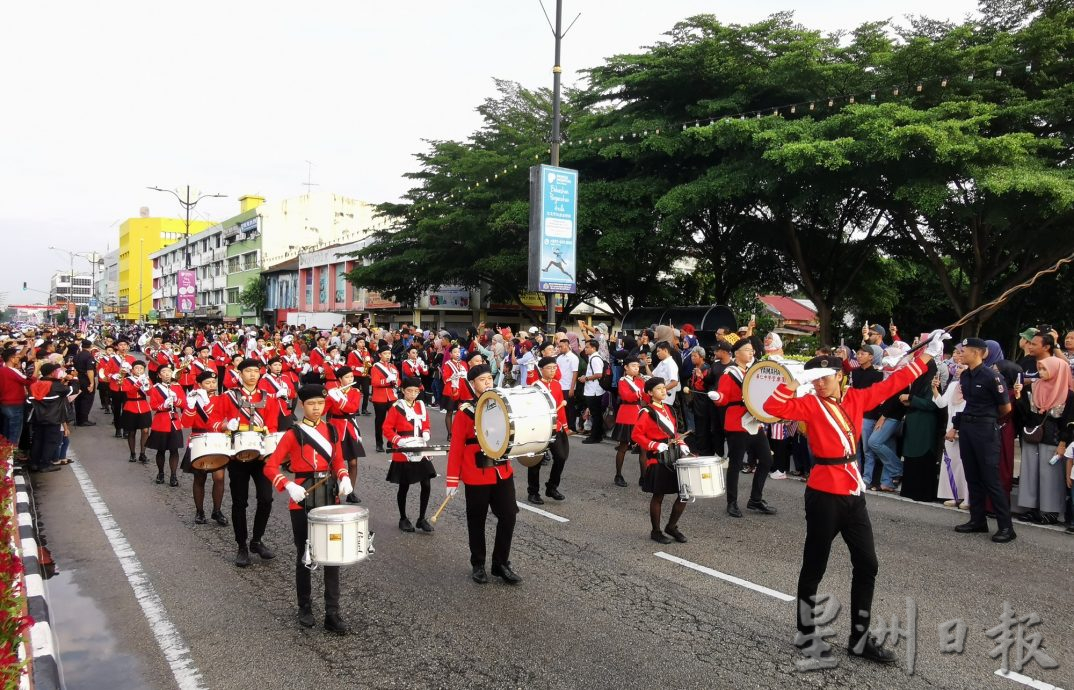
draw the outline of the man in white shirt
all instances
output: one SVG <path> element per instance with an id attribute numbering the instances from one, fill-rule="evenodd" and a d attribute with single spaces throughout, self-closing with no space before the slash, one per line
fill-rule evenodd
<path id="1" fill-rule="evenodd" d="M 653 376 L 663 378 L 667 392 L 667 396 L 664 403 L 669 406 L 673 406 L 679 389 L 679 363 L 673 352 L 671 344 L 665 342 L 659 342 L 656 347 L 656 356 L 659 361 L 653 371 Z"/>
<path id="2" fill-rule="evenodd" d="M 604 390 L 600 383 L 600 379 L 606 363 L 598 355 L 599 343 L 595 338 L 586 341 L 584 352 L 587 359 L 587 374 L 579 379 L 585 382 L 583 392 L 586 406 L 589 411 L 591 424 L 591 434 L 581 443 L 586 444 L 600 443 L 604 438 L 603 417 L 603 400 Z"/>
<path id="3" fill-rule="evenodd" d="M 566 403 L 566 413 L 569 427 L 573 430 L 575 428 L 574 423 L 577 417 L 574 400 L 576 384 L 578 376 L 579 362 L 578 356 L 570 350 L 570 340 L 563 338 L 558 341 L 558 352 L 556 357 L 559 374 L 559 381 L 561 385 Z"/>

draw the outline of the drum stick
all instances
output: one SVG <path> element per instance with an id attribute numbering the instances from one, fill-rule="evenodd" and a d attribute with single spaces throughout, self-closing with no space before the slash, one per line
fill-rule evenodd
<path id="1" fill-rule="evenodd" d="M 326 483 L 331 476 L 331 474 L 329 474 L 311 486 L 306 489 L 307 495 L 311 493 L 322 485 Z"/>
<path id="2" fill-rule="evenodd" d="M 455 494 L 448 494 L 438 509 L 434 514 L 430 520 L 431 524 L 435 524 L 443 511 L 451 500 Z"/>

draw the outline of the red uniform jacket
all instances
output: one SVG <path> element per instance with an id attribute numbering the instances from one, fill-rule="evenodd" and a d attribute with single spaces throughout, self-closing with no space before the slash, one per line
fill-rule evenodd
<path id="1" fill-rule="evenodd" d="M 210 359 L 203 360 L 199 359 L 194 359 L 191 363 L 190 367 L 183 373 L 181 383 L 185 386 L 195 387 L 198 385 L 196 380 L 198 376 L 207 371 L 217 374 L 218 372 L 214 362 Z M 188 379 L 190 383 L 185 383 Z"/>
<path id="2" fill-rule="evenodd" d="M 175 368 L 177 359 L 174 352 L 162 349 L 155 352 L 149 364 L 154 370 L 158 370 L 162 366 L 169 365 Z"/>
<path id="3" fill-rule="evenodd" d="M 261 412 L 268 426 L 279 429 L 279 419 L 288 417 L 291 413 L 290 401 L 294 399 L 296 395 L 295 390 L 283 375 L 277 378 L 267 373 L 258 382 L 257 388 L 264 392 L 266 400 L 266 406 Z M 284 398 L 278 397 L 281 392 L 286 394 Z"/>
<path id="4" fill-rule="evenodd" d="M 243 431 L 258 427 L 263 427 L 270 433 L 277 433 L 278 427 L 273 425 L 279 422 L 275 417 L 271 421 L 264 415 L 264 408 L 249 410 L 242 409 L 236 401 L 242 400 L 254 404 L 263 403 L 267 398 L 263 390 L 256 388 L 252 394 L 243 387 L 239 387 L 219 396 L 222 417 L 226 420 L 237 419 L 239 423 L 239 430 Z"/>
<path id="5" fill-rule="evenodd" d="M 390 445 L 395 446 L 404 438 L 422 438 L 424 434 L 430 433 L 430 423 L 427 409 L 422 401 L 416 400 L 412 406 L 408 405 L 405 400 L 400 400 L 390 407 L 382 427 L 383 435 Z M 397 452 L 392 454 L 392 462 L 408 462 L 407 456 Z"/>
<path id="6" fill-rule="evenodd" d="M 397 388 L 400 382 L 398 371 L 394 365 L 390 363 L 386 365 L 378 361 L 371 370 L 372 403 L 391 403 L 399 399 Z M 394 375 L 394 380 L 390 382 L 387 380 L 389 373 Z"/>
<path id="7" fill-rule="evenodd" d="M 126 400 L 123 406 L 123 412 L 136 414 L 147 413 L 151 411 L 148 400 L 147 394 L 139 385 L 135 383 L 132 377 L 127 377 L 121 380 L 120 389 L 121 395 L 126 395 Z M 144 381 L 148 382 L 147 375 Z"/>
<path id="8" fill-rule="evenodd" d="M 526 385 L 531 385 L 540 379 L 540 373 L 537 367 L 535 366 L 528 368 Z M 555 378 L 558 382 L 561 376 L 558 364 L 555 373 Z"/>
<path id="9" fill-rule="evenodd" d="M 319 373 L 323 370 L 326 353 L 318 347 L 314 347 L 309 353 L 309 365 L 312 370 Z"/>
<path id="10" fill-rule="evenodd" d="M 563 391 L 560 383 L 556 378 L 549 383 L 540 378 L 534 385 L 541 386 L 550 392 L 557 405 L 556 410 L 556 419 L 555 432 L 561 432 L 567 427 L 567 423 Z"/>
<path id="11" fill-rule="evenodd" d="M 110 357 L 106 362 L 103 368 L 104 376 L 109 382 L 109 387 L 112 392 L 118 392 L 122 382 L 115 380 L 114 375 L 121 373 L 123 369 L 121 365 L 125 362 L 132 365 L 135 359 L 132 355 L 123 356 L 117 353 Z"/>
<path id="12" fill-rule="evenodd" d="M 280 469 L 282 464 L 289 460 L 291 470 L 294 474 L 332 471 L 338 481 L 349 476 L 340 444 L 323 419 L 314 425 L 305 419 L 283 435 L 275 451 L 265 460 L 264 473 L 276 490 L 282 492 L 290 480 Z M 289 500 L 289 510 L 300 510 L 304 507 Z M 295 482 L 301 485 L 306 483 L 305 479 L 296 477 Z"/>
<path id="13" fill-rule="evenodd" d="M 747 411 L 742 398 L 742 383 L 744 372 L 736 363 L 729 366 L 719 380 L 717 391 L 720 397 L 714 404 L 726 408 L 724 427 L 726 432 L 747 432 L 742 425 L 742 418 Z"/>
<path id="14" fill-rule="evenodd" d="M 844 458 L 847 462 L 838 464 L 817 464 L 811 469 L 807 487 L 839 495 L 860 495 L 865 486 L 858 470 L 856 454 L 858 429 L 862 426 L 864 412 L 875 407 L 920 376 L 926 371 L 927 365 L 919 359 L 890 376 L 887 380 L 862 389 L 849 388 L 841 401 L 829 398 L 822 399 L 815 392 L 796 399 L 794 392 L 781 383 L 764 404 L 765 411 L 784 420 L 803 421 L 808 425 L 808 443 L 815 458 L 831 459 Z"/>
<path id="15" fill-rule="evenodd" d="M 642 409 L 633 428 L 631 436 L 632 441 L 646 452 L 646 467 L 657 463 L 655 455 L 657 446 L 662 443 L 669 445 L 673 443 L 677 433 L 676 423 L 674 414 L 667 405 L 653 403 L 649 407 Z M 650 411 L 656 412 L 661 421 L 654 420 Z"/>
<path id="16" fill-rule="evenodd" d="M 300 375 L 302 367 L 300 355 L 285 355 L 281 355 L 282 367 L 282 376 L 285 377 L 293 388 L 297 389 L 300 381 Z"/>
<path id="17" fill-rule="evenodd" d="M 154 413 L 151 430 L 165 433 L 183 429 L 182 413 L 185 408 L 185 393 L 180 385 L 173 383 L 169 387 L 161 383 L 153 386 L 149 393 L 149 407 Z M 170 407 L 165 406 L 169 398 L 166 391 L 173 393 L 172 403 Z"/>
<path id="18" fill-rule="evenodd" d="M 347 366 L 352 369 L 356 377 L 368 377 L 368 367 L 371 367 L 373 363 L 373 358 L 367 348 L 360 348 L 350 352 L 347 357 Z"/>
<path id="19" fill-rule="evenodd" d="M 218 369 L 229 366 L 231 358 L 230 352 L 226 342 L 219 340 L 215 340 L 211 348 L 211 357 L 216 364 Z"/>
<path id="20" fill-rule="evenodd" d="M 428 366 L 424 361 L 419 358 L 415 360 L 406 359 L 402 364 L 403 377 L 412 377 L 420 379 L 424 375 L 428 374 Z"/>
<path id="21" fill-rule="evenodd" d="M 229 366 L 225 371 L 220 383 L 223 389 L 228 390 L 238 388 L 242 388 L 242 380 L 239 371 Z"/>
<path id="22" fill-rule="evenodd" d="M 460 400 L 460 393 L 464 388 L 463 383 L 465 382 L 468 369 L 466 363 L 461 361 L 457 362 L 450 359 L 443 364 L 441 372 L 443 383 L 443 394 L 447 397 L 456 401 Z"/>
<path id="23" fill-rule="evenodd" d="M 354 416 L 359 413 L 361 402 L 361 393 L 355 386 L 343 392 L 346 397 L 342 403 L 331 394 L 326 397 L 325 413 L 329 419 L 329 423 L 334 427 L 341 442 L 349 436 L 361 441 L 360 431 Z M 328 386 L 329 390 L 339 388 L 338 382 Z"/>
<path id="24" fill-rule="evenodd" d="M 476 463 L 476 456 L 480 449 L 476 438 L 475 419 L 476 411 L 471 404 L 463 404 L 453 419 L 451 442 L 448 459 L 446 483 L 446 487 L 457 487 L 460 480 L 466 485 L 491 485 L 502 479 L 506 480 L 513 476 L 513 471 L 509 461 L 492 467 L 479 468 Z"/>
<path id="25" fill-rule="evenodd" d="M 206 433 L 220 433 L 226 430 L 225 426 L 226 420 L 222 414 L 223 407 L 220 403 L 220 395 L 210 395 L 208 404 L 204 404 L 197 391 L 192 391 L 191 396 L 196 398 L 194 409 L 190 409 L 184 405 L 183 410 L 184 425 L 192 430 L 191 438 Z"/>
<path id="26" fill-rule="evenodd" d="M 0 363 L 0 404 L 7 405 L 20 405 L 25 404 L 30 387 L 34 381 L 26 376 L 19 370 Z"/>
<path id="27" fill-rule="evenodd" d="M 618 381 L 618 393 L 620 400 L 620 405 L 614 421 L 618 424 L 627 424 L 631 425 L 636 424 L 641 407 L 649 405 L 650 396 L 644 392 L 644 379 L 639 376 L 632 379 L 624 374 Z"/>

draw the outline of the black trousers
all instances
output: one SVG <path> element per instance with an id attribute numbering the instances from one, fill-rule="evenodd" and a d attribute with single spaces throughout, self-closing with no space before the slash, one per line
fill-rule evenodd
<path id="1" fill-rule="evenodd" d="M 737 502 L 738 496 L 738 481 L 743 465 L 743 461 L 747 454 L 757 459 L 757 468 L 753 475 L 750 501 L 760 501 L 763 497 L 763 489 L 772 464 L 772 457 L 767 437 L 762 430 L 755 434 L 749 434 L 745 432 L 728 432 L 729 464 L 726 475 L 727 493 L 727 500 L 728 504 Z"/>
<path id="2" fill-rule="evenodd" d="M 260 542 L 267 527 L 273 500 L 271 481 L 264 475 L 264 461 L 241 462 L 233 461 L 227 465 L 232 503 L 232 524 L 236 541 L 244 546 L 248 539 L 247 516 L 249 481 L 253 479 L 256 497 L 256 507 L 251 541 Z"/>
<path id="3" fill-rule="evenodd" d="M 371 381 L 370 377 L 356 377 L 357 388 L 358 388 L 361 394 L 361 407 L 360 412 L 365 415 L 368 411 L 368 406 L 370 402 L 370 395 Z"/>
<path id="4" fill-rule="evenodd" d="M 773 439 L 769 438 L 769 443 L 773 456 L 773 469 L 785 472 L 789 472 L 790 462 L 790 458 L 792 447 L 790 439 Z"/>
<path id="5" fill-rule="evenodd" d="M 307 511 L 299 509 L 289 510 L 294 542 L 296 549 L 295 574 L 298 603 L 299 607 L 309 607 L 312 603 L 312 584 L 311 571 L 302 563 L 308 534 Z M 325 584 L 324 588 L 325 610 L 326 615 L 338 614 L 340 598 L 340 566 L 322 566 Z"/>
<path id="6" fill-rule="evenodd" d="M 110 402 L 112 410 L 112 419 L 114 427 L 118 431 L 122 429 L 123 398 L 125 397 L 121 391 L 110 391 Z"/>
<path id="7" fill-rule="evenodd" d="M 692 396 L 696 399 L 691 403 L 694 417 L 694 428 L 692 445 L 696 453 L 701 456 L 712 456 L 715 450 L 714 441 L 714 425 L 717 408 L 703 392 L 694 392 Z"/>
<path id="8" fill-rule="evenodd" d="M 516 500 L 514 477 L 506 479 L 498 479 L 495 484 L 485 485 L 465 485 L 465 491 L 467 523 L 471 566 L 484 566 L 486 562 L 485 522 L 490 508 L 497 521 L 492 559 L 492 565 L 506 565 L 510 563 L 509 557 L 518 508 Z"/>
<path id="9" fill-rule="evenodd" d="M 590 396 L 584 396 L 586 407 L 589 410 L 591 423 L 591 432 L 589 438 L 597 440 L 603 440 L 604 436 L 602 395 Z"/>
<path id="10" fill-rule="evenodd" d="M 969 495 L 971 522 L 982 525 L 987 523 L 985 512 L 985 497 L 991 498 L 999 529 L 1012 528 L 1012 523 L 1008 498 L 1001 485 L 999 475 L 1000 438 L 998 428 L 995 423 L 986 420 L 981 422 L 971 422 L 962 418 L 959 430 L 959 444 Z"/>
<path id="11" fill-rule="evenodd" d="M 374 436 L 376 447 L 379 448 L 383 447 L 383 430 L 382 428 L 388 412 L 393 404 L 389 402 L 374 402 Z"/>
<path id="12" fill-rule="evenodd" d="M 851 600 L 851 640 L 856 641 L 868 628 L 878 566 L 872 529 L 864 496 L 838 495 L 807 488 L 805 492 L 806 537 L 797 589 L 798 608 L 797 615 L 797 629 L 804 634 L 812 634 L 815 628 L 813 610 L 819 584 L 824 576 L 834 538 L 841 534 L 849 550 L 852 567 Z"/>
<path id="13" fill-rule="evenodd" d="M 40 470 L 49 467 L 56 458 L 63 439 L 62 424 L 37 424 L 32 425 L 32 435 L 29 458 L 29 465 L 31 469 Z"/>
<path id="14" fill-rule="evenodd" d="M 557 488 L 560 483 L 565 463 L 569 455 L 569 440 L 566 434 L 558 431 L 554 436 L 549 446 L 548 450 L 552 458 L 551 468 L 546 487 L 550 489 Z M 539 462 L 536 466 L 529 468 L 527 473 L 528 487 L 528 494 L 540 493 L 540 474 L 541 466 Z"/>
<path id="15" fill-rule="evenodd" d="M 98 388 L 101 405 L 102 410 L 111 410 L 111 403 L 110 398 L 111 394 L 111 390 L 108 385 L 98 382 L 97 387 Z"/>
<path id="16" fill-rule="evenodd" d="M 727 457 L 727 433 L 724 428 L 725 408 L 717 407 L 715 409 L 713 418 L 712 447 L 714 454 L 721 457 Z"/>
<path id="17" fill-rule="evenodd" d="M 93 394 L 86 391 L 89 384 L 88 378 L 84 381 L 79 377 L 80 393 L 74 402 L 76 424 L 83 424 L 89 421 L 89 414 L 92 409 L 94 398 Z"/>

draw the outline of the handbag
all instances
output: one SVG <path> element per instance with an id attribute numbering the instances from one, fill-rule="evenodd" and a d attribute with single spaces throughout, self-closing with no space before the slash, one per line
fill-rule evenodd
<path id="1" fill-rule="evenodd" d="M 1027 427 L 1023 427 L 1023 442 L 1028 443 L 1038 444 L 1042 442 L 1044 434 L 1044 424 L 1042 419 L 1041 423 L 1032 428 Z"/>

